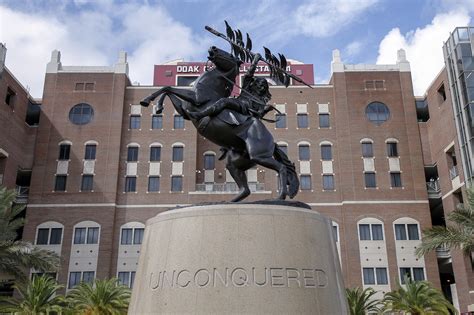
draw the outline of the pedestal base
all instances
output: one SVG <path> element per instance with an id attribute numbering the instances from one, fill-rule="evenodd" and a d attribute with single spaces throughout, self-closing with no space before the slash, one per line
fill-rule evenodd
<path id="1" fill-rule="evenodd" d="M 314 211 L 289 206 L 250 204 L 227 204 L 190 207 L 161 213 L 147 222 L 130 306 L 128 314 L 150 314 L 181 313 L 204 314 L 216 313 L 275 314 L 347 314 L 346 297 L 330 220 Z"/>

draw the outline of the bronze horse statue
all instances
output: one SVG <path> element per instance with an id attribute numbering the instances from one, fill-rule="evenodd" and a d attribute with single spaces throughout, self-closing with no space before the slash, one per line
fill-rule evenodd
<path id="1" fill-rule="evenodd" d="M 225 149 L 227 158 L 226 167 L 241 191 L 231 202 L 238 202 L 250 195 L 250 191 L 245 171 L 258 164 L 276 171 L 279 176 L 279 194 L 278 199 L 285 199 L 288 195 L 291 199 L 297 194 L 299 187 L 299 181 L 294 165 L 287 156 L 275 143 L 273 137 L 261 120 L 251 115 L 246 116 L 234 110 L 224 109 L 215 116 L 206 116 L 197 120 L 192 113 L 204 111 L 218 102 L 222 103 L 227 100 L 235 102 L 236 98 L 229 98 L 233 89 L 242 61 L 231 54 L 212 46 L 208 52 L 208 59 L 213 63 L 214 67 L 200 75 L 191 89 L 187 89 L 165 86 L 139 102 L 143 106 L 149 106 L 150 102 L 159 97 L 157 104 L 157 113 L 161 113 L 163 109 L 163 104 L 165 97 L 169 97 L 175 109 L 185 119 L 191 121 L 201 135 Z"/>

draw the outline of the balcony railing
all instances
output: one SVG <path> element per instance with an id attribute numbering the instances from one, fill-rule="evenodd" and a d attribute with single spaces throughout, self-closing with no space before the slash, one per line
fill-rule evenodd
<path id="1" fill-rule="evenodd" d="M 227 192 L 231 193 L 239 191 L 239 189 L 236 183 L 214 183 L 210 184 L 196 184 L 196 191 L 203 192 L 207 192 L 211 193 L 218 192 Z M 249 183 L 249 187 L 252 192 L 263 191 L 265 190 L 264 184 L 262 183 Z"/>
<path id="2" fill-rule="evenodd" d="M 17 184 L 16 189 L 16 203 L 27 203 L 28 201 L 29 191 L 29 187 L 27 186 L 18 186 Z"/>
<path id="3" fill-rule="evenodd" d="M 439 180 L 433 180 L 429 182 L 426 182 L 426 185 L 429 197 L 434 198 L 439 198 L 441 193 L 441 190 Z"/>
<path id="4" fill-rule="evenodd" d="M 452 180 L 458 176 L 459 176 L 459 174 L 456 166 L 452 166 L 454 167 L 451 167 L 449 171 L 450 175 L 450 179 Z"/>
<path id="5" fill-rule="evenodd" d="M 442 246 L 436 249 L 437 258 L 446 259 L 446 258 L 450 258 L 451 256 L 449 248 Z"/>

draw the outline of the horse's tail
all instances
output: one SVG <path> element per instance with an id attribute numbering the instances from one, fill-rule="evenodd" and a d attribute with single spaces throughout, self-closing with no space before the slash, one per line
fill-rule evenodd
<path id="1" fill-rule="evenodd" d="M 276 160 L 281 163 L 284 164 L 287 170 L 287 176 L 288 194 L 290 198 L 294 198 L 298 192 L 299 188 L 299 180 L 294 163 L 290 161 L 288 157 L 284 151 L 279 148 L 277 144 L 274 145 L 274 151 L 273 155 Z"/>

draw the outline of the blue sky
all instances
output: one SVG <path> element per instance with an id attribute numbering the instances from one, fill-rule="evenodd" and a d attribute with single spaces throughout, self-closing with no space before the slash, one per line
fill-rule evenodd
<path id="1" fill-rule="evenodd" d="M 224 32 L 224 20 L 228 20 L 232 26 L 250 34 L 256 51 L 260 50 L 263 44 L 275 52 L 280 52 L 292 59 L 314 64 L 316 83 L 326 83 L 330 76 L 330 65 L 333 49 L 339 49 L 344 63 L 395 63 L 397 50 L 404 47 L 411 65 L 416 94 L 422 94 L 430 82 L 443 66 L 441 46 L 455 26 L 463 26 L 471 23 L 474 10 L 474 0 L 399 0 L 340 0 L 286 1 L 268 0 L 258 1 L 178 0 L 148 1 L 141 0 L 125 1 L 98 0 L 0 0 L 0 40 L 8 46 L 6 65 L 29 90 L 34 97 L 41 97 L 45 67 L 54 48 L 61 51 L 63 65 L 114 65 L 120 50 L 128 51 L 131 80 L 147 86 L 152 82 L 153 65 L 180 58 L 190 61 L 204 60 L 208 46 L 216 45 L 227 49 L 226 42 L 204 31 L 204 25 L 209 25 Z"/>

